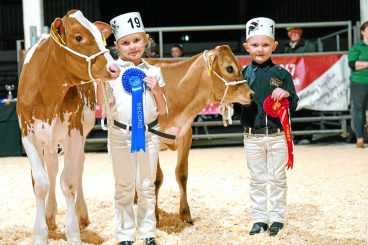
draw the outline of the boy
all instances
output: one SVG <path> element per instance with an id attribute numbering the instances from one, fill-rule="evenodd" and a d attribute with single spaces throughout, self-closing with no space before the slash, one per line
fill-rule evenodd
<path id="1" fill-rule="evenodd" d="M 244 145 L 246 153 L 247 165 L 250 172 L 250 195 L 252 202 L 252 218 L 253 226 L 249 234 L 252 235 L 268 230 L 268 225 L 270 222 L 269 235 L 274 237 L 283 228 L 286 204 L 286 193 L 287 189 L 286 178 L 285 163 L 287 159 L 287 147 L 285 137 L 282 131 L 282 126 L 278 118 L 269 117 L 264 113 L 263 104 L 265 99 L 269 94 L 276 101 L 286 97 L 289 101 L 290 105 L 290 111 L 294 111 L 297 106 L 298 97 L 296 93 L 292 79 L 291 74 L 283 68 L 273 63 L 271 59 L 272 52 L 276 49 L 278 43 L 274 39 L 275 22 L 268 18 L 259 17 L 249 20 L 246 25 L 246 41 L 243 45 L 245 49 L 250 55 L 252 61 L 243 71 L 243 75 L 248 82 L 251 89 L 255 92 L 254 101 L 249 107 L 242 107 L 241 119 L 241 123 L 244 128 Z M 267 211 L 267 201 L 269 200 L 272 206 L 271 210 Z M 267 197 L 267 185 L 270 184 L 270 193 Z"/>

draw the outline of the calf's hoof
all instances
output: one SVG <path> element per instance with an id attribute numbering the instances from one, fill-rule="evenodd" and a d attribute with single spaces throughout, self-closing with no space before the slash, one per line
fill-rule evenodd
<path id="1" fill-rule="evenodd" d="M 51 218 L 47 218 L 46 221 L 48 228 L 48 230 L 52 231 L 56 230 L 58 226 L 57 225 L 55 221 L 55 217 L 49 217 Z"/>
<path id="2" fill-rule="evenodd" d="M 35 226 L 33 230 L 32 241 L 32 245 L 46 245 L 48 240 L 48 228 L 46 225 L 46 223 L 43 224 L 45 225 Z"/>
<path id="3" fill-rule="evenodd" d="M 191 225 L 195 224 L 194 223 L 191 217 L 191 215 L 181 215 L 181 220 Z"/>
<path id="4" fill-rule="evenodd" d="M 46 245 L 48 240 L 48 236 L 47 234 L 45 238 L 45 236 L 37 235 L 35 236 L 33 236 L 32 239 L 32 245 Z"/>
<path id="5" fill-rule="evenodd" d="M 82 230 L 86 228 L 90 223 L 90 221 L 88 217 L 84 218 L 80 217 L 79 220 L 79 226 L 80 230 Z"/>
<path id="6" fill-rule="evenodd" d="M 191 215 L 189 209 L 184 209 L 184 210 L 180 212 L 180 216 L 181 220 L 191 225 L 193 225 L 193 221 L 191 217 Z"/>

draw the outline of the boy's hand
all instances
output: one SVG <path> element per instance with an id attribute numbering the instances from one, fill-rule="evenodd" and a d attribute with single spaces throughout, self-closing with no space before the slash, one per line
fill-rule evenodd
<path id="1" fill-rule="evenodd" d="M 160 86 L 159 88 L 158 83 L 157 79 L 156 79 L 152 77 L 148 77 L 148 76 L 143 79 L 146 83 L 149 88 L 153 94 L 156 94 L 160 92 Z"/>
<path id="2" fill-rule="evenodd" d="M 274 100 L 278 100 L 278 101 L 282 99 L 282 98 L 286 98 L 290 96 L 289 92 L 288 92 L 285 90 L 281 88 L 277 88 L 272 92 L 271 96 Z"/>

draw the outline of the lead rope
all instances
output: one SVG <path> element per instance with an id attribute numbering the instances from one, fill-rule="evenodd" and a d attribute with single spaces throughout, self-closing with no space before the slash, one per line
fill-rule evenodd
<path id="1" fill-rule="evenodd" d="M 106 49 L 101 50 L 95 54 L 91 55 L 92 56 L 87 56 L 76 51 L 68 47 L 65 42 L 58 33 L 56 37 L 54 36 L 56 35 L 52 30 L 50 35 L 55 42 L 61 47 L 70 52 L 73 53 L 73 54 L 85 59 L 88 65 L 88 73 L 91 80 L 84 82 L 80 83 L 83 84 L 85 84 L 97 80 L 93 78 L 91 70 L 91 60 L 95 59 L 95 58 L 104 53 L 109 52 L 109 50 L 105 48 Z"/>
<path id="2" fill-rule="evenodd" d="M 89 83 L 96 81 L 97 80 L 93 78 L 91 68 L 92 66 L 91 61 L 100 55 L 110 51 L 109 50 L 105 48 L 94 54 L 90 56 L 87 56 L 76 51 L 68 47 L 65 42 L 59 34 L 59 33 L 55 34 L 52 30 L 50 35 L 52 39 L 53 40 L 61 47 L 70 52 L 73 54 L 85 59 L 88 65 L 88 74 L 91 80 L 87 81 L 81 81 L 81 85 Z M 109 105 L 108 94 L 107 96 L 106 88 L 104 83 L 105 82 L 101 83 L 103 96 L 104 98 L 104 102 L 108 118 L 108 124 L 112 125 L 111 122 L 112 119 L 110 110 Z M 108 127 L 105 127 L 104 118 L 103 116 L 101 119 L 101 128 L 106 131 Z M 106 46 L 106 41 L 103 35 L 102 37 L 105 44 Z"/>
<path id="3" fill-rule="evenodd" d="M 107 116 L 107 128 L 105 125 L 105 116 L 104 118 L 102 114 L 101 121 L 101 128 L 105 131 L 107 131 L 109 125 L 113 125 L 112 120 L 113 120 L 112 117 L 110 107 L 110 99 L 108 91 L 107 93 L 105 82 L 102 82 L 101 85 L 102 92 L 104 100 L 104 106 L 105 107 L 101 108 L 103 113 L 103 111 L 105 111 Z"/>
<path id="4" fill-rule="evenodd" d="M 247 82 L 246 80 L 236 81 L 227 81 L 217 73 L 209 63 L 207 58 L 207 54 L 208 50 L 204 50 L 203 57 L 208 67 L 208 74 L 210 77 L 213 72 L 219 79 L 223 81 L 225 86 L 225 90 L 221 100 L 220 102 L 219 111 L 223 118 L 223 123 L 226 128 L 227 124 L 227 120 L 231 125 L 232 123 L 233 107 L 225 102 L 224 101 L 226 95 L 228 91 L 229 86 L 233 86 L 244 83 L 248 83 Z"/>

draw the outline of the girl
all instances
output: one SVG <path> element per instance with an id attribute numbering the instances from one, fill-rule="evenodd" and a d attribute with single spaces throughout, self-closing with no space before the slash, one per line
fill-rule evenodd
<path id="1" fill-rule="evenodd" d="M 157 135 L 151 133 L 147 129 L 155 129 L 159 128 L 157 116 L 167 113 L 166 101 L 161 88 L 165 85 L 160 68 L 149 65 L 142 59 L 149 36 L 145 32 L 139 12 L 132 12 L 115 17 L 110 21 L 116 41 L 114 43 L 120 54 L 117 63 L 121 71 L 119 77 L 109 82 L 107 86 L 113 96 L 110 114 L 114 125 L 109 125 L 108 138 L 108 152 L 112 162 L 115 181 L 115 203 L 116 237 L 120 244 L 130 244 L 134 242 L 136 227 L 141 238 L 149 245 L 155 244 L 155 229 L 156 225 L 155 210 L 155 182 L 160 139 Z M 98 87 L 98 101 L 101 106 L 105 102 L 101 83 Z M 133 206 L 136 189 L 138 194 L 137 217 L 136 223 Z M 138 137 L 143 142 L 140 146 L 137 142 Z M 145 78 L 136 80 L 143 73 Z M 140 85 L 136 86 L 136 82 L 145 81 Z M 131 68 L 136 68 L 133 74 Z M 137 133 L 141 127 L 141 134 Z"/>

